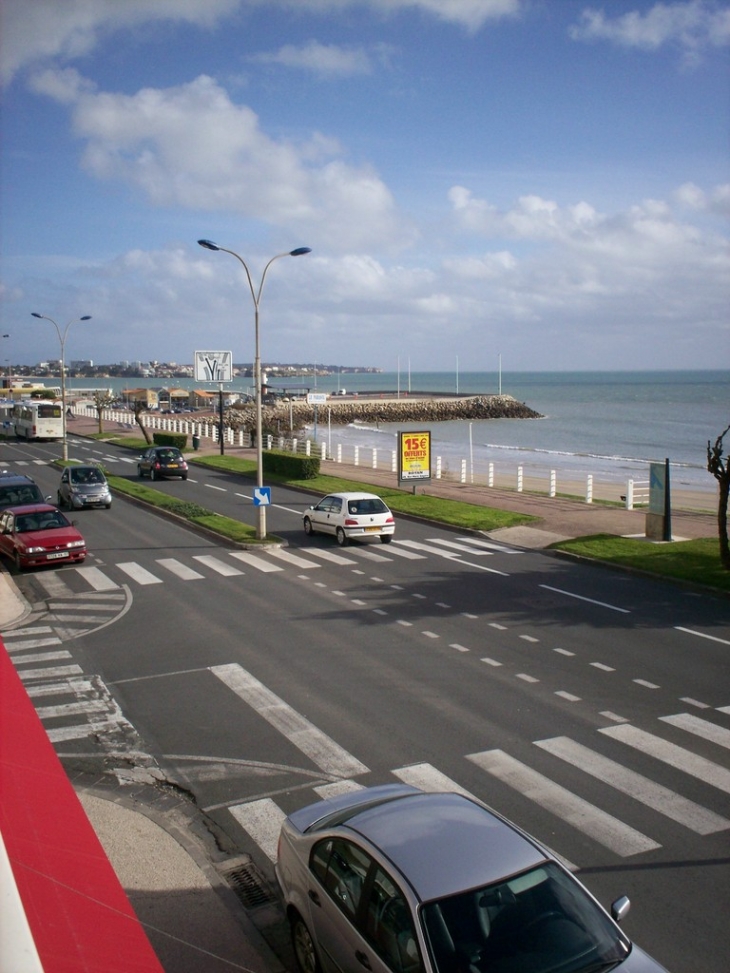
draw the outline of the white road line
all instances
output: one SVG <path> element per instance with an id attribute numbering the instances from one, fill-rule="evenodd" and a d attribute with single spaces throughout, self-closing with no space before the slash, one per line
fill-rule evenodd
<path id="1" fill-rule="evenodd" d="M 428 763 L 421 763 L 393 770 L 393 774 L 403 782 L 426 792 L 455 792 L 474 799 L 474 795 L 443 773 Z"/>
<path id="2" fill-rule="evenodd" d="M 483 547 L 495 552 L 513 555 L 522 555 L 524 551 L 502 545 L 494 542 L 486 541 L 482 539 L 473 537 L 465 537 L 461 539 L 472 546 L 479 547 Z"/>
<path id="3" fill-rule="evenodd" d="M 378 562 L 388 562 L 392 561 L 392 557 L 387 557 L 381 554 L 377 554 L 369 549 L 369 546 L 353 544 L 349 546 L 348 551 L 350 553 L 354 556 L 367 560 Z"/>
<path id="4" fill-rule="evenodd" d="M 72 597 L 74 593 L 70 587 L 60 578 L 56 572 L 49 572 L 42 574 L 36 574 L 35 579 L 46 591 L 50 597 L 58 597 L 65 598 Z"/>
<path id="5" fill-rule="evenodd" d="M 629 857 L 662 847 L 658 843 L 581 798 L 500 750 L 494 750 L 467 755 L 468 759 L 542 807 L 609 849 L 621 857 Z"/>
<path id="6" fill-rule="evenodd" d="M 566 737 L 557 737 L 535 742 L 537 746 L 583 771 L 698 834 L 706 835 L 730 828 L 730 821 L 632 770 Z"/>
<path id="7" fill-rule="evenodd" d="M 675 626 L 675 630 L 679 631 L 702 638 L 720 643 L 726 645 L 730 645 L 730 640 L 725 639 L 680 626 Z"/>
<path id="8" fill-rule="evenodd" d="M 278 839 L 281 826 L 286 816 L 276 803 L 268 798 L 229 807 L 230 813 L 241 826 L 254 840 L 272 862 L 277 860 Z"/>
<path id="9" fill-rule="evenodd" d="M 342 794 L 356 791 L 364 789 L 364 785 L 352 780 L 342 780 L 315 787 L 314 790 L 320 798 L 324 800 L 336 797 Z"/>
<path id="10" fill-rule="evenodd" d="M 70 678 L 58 683 L 47 683 L 41 686 L 28 687 L 26 691 L 29 697 L 33 698 L 64 693 L 90 692 L 92 688 L 91 681 L 83 678 L 79 679 Z"/>
<path id="11" fill-rule="evenodd" d="M 104 712 L 108 710 L 108 702 L 103 700 L 89 700 L 72 703 L 49 706 L 36 707 L 37 714 L 42 720 L 73 715 L 79 715 Z"/>
<path id="12" fill-rule="evenodd" d="M 241 575 L 244 573 L 233 566 L 226 563 L 211 555 L 197 555 L 192 558 L 206 567 L 223 576 L 236 576 Z"/>
<path id="13" fill-rule="evenodd" d="M 264 573 L 270 572 L 283 571 L 282 567 L 262 558 L 244 551 L 230 551 L 230 556 Z"/>
<path id="14" fill-rule="evenodd" d="M 116 565 L 123 572 L 140 585 L 148 585 L 162 583 L 161 579 L 157 577 L 140 565 L 135 562 L 123 562 Z"/>
<path id="15" fill-rule="evenodd" d="M 162 559 L 156 559 L 156 563 L 173 574 L 177 577 L 184 581 L 204 579 L 206 577 L 178 560 L 173 558 L 164 558 Z"/>
<path id="16" fill-rule="evenodd" d="M 47 736 L 52 743 L 65 742 L 74 739 L 80 739 L 106 733 L 113 729 L 120 724 L 130 725 L 122 716 L 106 720 L 87 723 L 69 727 L 46 729 Z"/>
<path id="17" fill-rule="evenodd" d="M 408 549 L 403 546 L 403 542 L 396 538 L 394 538 L 388 549 L 390 553 L 402 558 L 412 560 L 421 560 L 426 559 L 425 556 L 414 551 Z"/>
<path id="18" fill-rule="evenodd" d="M 434 544 L 439 544 L 449 549 L 469 554 L 473 556 L 493 556 L 494 551 L 470 547 L 462 543 L 440 538 L 427 538 L 428 542 Z"/>
<path id="19" fill-rule="evenodd" d="M 538 587 L 560 594 L 601 607 L 621 613 L 629 614 L 630 610 L 622 608 L 573 593 L 568 591 L 543 584 Z"/>
<path id="20" fill-rule="evenodd" d="M 15 665 L 30 663 L 40 663 L 48 661 L 53 661 L 71 658 L 71 653 L 66 650 L 57 650 L 59 651 L 48 652 L 25 656 L 21 659 L 13 660 Z"/>
<path id="21" fill-rule="evenodd" d="M 272 548 L 267 551 L 267 555 L 274 558 L 282 561 L 287 564 L 300 568 L 309 569 L 322 567 L 319 563 L 292 553 L 290 551 L 280 548 Z"/>
<path id="22" fill-rule="evenodd" d="M 51 633 L 54 630 L 49 626 L 41 625 L 20 629 L 16 629 L 3 633 L 3 637 L 7 644 L 8 639 L 16 637 L 23 637 L 29 635 L 38 635 Z"/>
<path id="23" fill-rule="evenodd" d="M 61 644 L 61 639 L 55 635 L 51 637 L 28 640 L 20 642 L 6 642 L 6 649 L 11 656 L 19 652 L 42 647 L 48 645 Z"/>
<path id="24" fill-rule="evenodd" d="M 730 730 L 712 723 L 690 714 L 684 713 L 661 717 L 660 720 L 728 749 L 730 749 Z"/>
<path id="25" fill-rule="evenodd" d="M 83 674 L 82 668 L 75 664 L 65 666 L 49 667 L 38 669 L 19 670 L 18 675 L 23 682 L 35 679 L 56 678 Z"/>
<path id="26" fill-rule="evenodd" d="M 266 687 L 252 675 L 236 663 L 212 667 L 210 671 L 282 734 L 322 770 L 333 777 L 349 777 L 367 773 L 368 768 Z"/>
<path id="27" fill-rule="evenodd" d="M 618 726 L 602 728 L 599 732 L 657 759 L 698 779 L 726 793 L 730 793 L 730 770 L 661 738 L 628 724 Z"/>
<path id="28" fill-rule="evenodd" d="M 118 585 L 99 569 L 95 567 L 81 567 L 76 569 L 77 572 L 94 590 L 99 591 L 118 589 Z"/>
<path id="29" fill-rule="evenodd" d="M 443 548 L 437 547 L 432 543 L 428 544 L 412 540 L 400 540 L 399 544 L 404 547 L 407 547 L 416 551 L 422 551 L 448 559 L 455 560 L 459 559 L 459 555 L 449 550 Z"/>
<path id="30" fill-rule="evenodd" d="M 344 565 L 351 565 L 357 562 L 351 558 L 345 557 L 324 548 L 306 548 L 307 554 L 335 564 Z"/>

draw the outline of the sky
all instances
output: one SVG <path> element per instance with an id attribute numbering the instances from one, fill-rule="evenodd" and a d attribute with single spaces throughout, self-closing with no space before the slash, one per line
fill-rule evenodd
<path id="1" fill-rule="evenodd" d="M 0 17 L 2 98 L 0 153 L 0 367 L 60 358 L 108 363 L 156 360 L 191 364 L 196 350 L 231 350 L 235 363 L 254 360 L 256 305 L 263 363 L 311 363 L 420 371 L 485 371 L 536 371 L 727 368 L 730 363 L 730 3 L 719 0 L 47 0 L 3 0 Z M 198 239 L 210 239 L 238 256 L 200 248 Z M 292 259 L 287 253 L 301 246 L 312 252 Z"/>

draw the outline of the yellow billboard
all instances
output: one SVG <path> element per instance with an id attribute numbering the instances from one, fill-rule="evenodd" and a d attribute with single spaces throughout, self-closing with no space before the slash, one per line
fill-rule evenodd
<path id="1" fill-rule="evenodd" d="M 407 432 L 399 432 L 399 462 L 398 477 L 402 481 L 427 480 L 431 478 L 431 436 L 430 431 L 409 431 Z"/>

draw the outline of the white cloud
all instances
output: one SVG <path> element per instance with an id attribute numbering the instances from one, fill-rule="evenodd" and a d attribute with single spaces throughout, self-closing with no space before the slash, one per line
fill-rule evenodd
<path id="1" fill-rule="evenodd" d="M 135 28 L 152 21 L 183 22 L 209 28 L 237 10 L 261 5 L 291 7 L 323 15 L 349 7 L 362 6 L 387 14 L 405 11 L 420 11 L 437 19 L 462 26 L 471 31 L 481 28 L 487 21 L 517 14 L 525 0 L 151 0 L 16 0 L 2 0 L 2 25 L 3 41 L 0 51 L 2 81 L 7 84 L 22 68 L 52 59 L 76 59 L 93 51 L 101 38 L 121 29 Z M 320 64 L 326 69 L 325 51 L 319 53 Z M 338 59 L 337 51 L 330 53 L 331 64 Z M 354 53 L 351 57 L 362 63 L 363 55 Z"/>
<path id="2" fill-rule="evenodd" d="M 361 49 L 350 49 L 335 45 L 326 45 L 311 40 L 306 46 L 285 45 L 275 52 L 252 55 L 248 60 L 258 63 L 269 64 L 278 64 L 285 67 L 306 70 L 322 77 L 333 78 L 370 74 L 372 67 L 369 55 Z"/>
<path id="3" fill-rule="evenodd" d="M 122 181 L 142 191 L 153 205 L 233 213 L 286 228 L 315 246 L 335 245 L 339 251 L 375 246 L 384 249 L 403 246 L 413 239 L 413 231 L 398 214 L 389 189 L 370 167 L 348 165 L 337 142 L 319 134 L 299 142 L 271 138 L 262 130 L 258 116 L 248 106 L 235 104 L 213 78 L 201 76 L 190 83 L 167 89 L 144 89 L 132 95 L 99 92 L 72 69 L 60 72 L 49 70 L 33 78 L 35 89 L 71 106 L 74 131 L 86 144 L 82 165 L 98 179 Z"/>
<path id="4" fill-rule="evenodd" d="M 150 21 L 182 21 L 204 26 L 211 26 L 238 7 L 241 0 L 155 0 L 151 3 L 147 0 L 2 0 L 2 78 L 7 83 L 22 67 L 47 58 L 77 58 L 93 51 L 101 35 L 118 29 L 135 27 Z"/>
<path id="5" fill-rule="evenodd" d="M 625 47 L 633 47 L 649 51 L 656 50 L 668 44 L 676 44 L 682 49 L 686 64 L 696 63 L 706 46 L 723 46 L 730 43 L 730 9 L 705 0 L 683 0 L 675 3 L 657 3 L 646 12 L 632 11 L 614 18 L 607 17 L 603 10 L 588 8 L 582 12 L 579 24 L 572 27 L 569 32 L 572 38 L 579 41 L 608 40 Z"/>

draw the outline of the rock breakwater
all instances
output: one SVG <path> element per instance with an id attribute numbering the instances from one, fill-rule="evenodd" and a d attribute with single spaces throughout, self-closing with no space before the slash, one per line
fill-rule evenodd
<path id="1" fill-rule="evenodd" d="M 445 421 L 514 418 L 542 418 L 541 414 L 510 396 L 496 394 L 456 397 L 433 397 L 407 396 L 397 398 L 384 395 L 377 397 L 360 397 L 345 401 L 329 400 L 326 404 L 318 405 L 318 418 L 320 422 L 326 419 L 334 425 L 363 424 L 410 422 L 432 423 Z M 314 406 L 298 401 L 264 406 L 262 410 L 263 427 L 276 427 L 286 421 L 297 428 L 314 423 Z M 240 413 L 239 424 L 251 427 L 255 420 L 255 409 L 251 404 L 236 412 Z"/>

